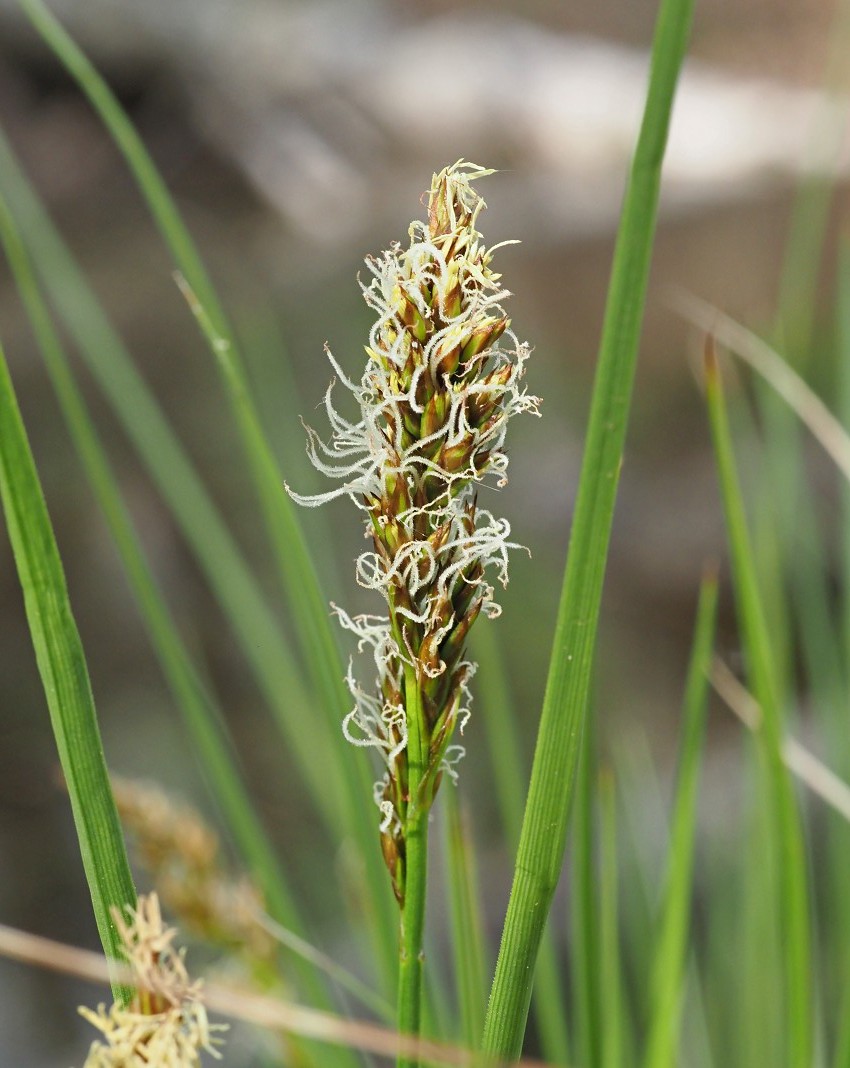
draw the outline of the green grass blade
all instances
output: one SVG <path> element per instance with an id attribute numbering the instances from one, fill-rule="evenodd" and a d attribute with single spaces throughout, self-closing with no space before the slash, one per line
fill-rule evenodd
<path id="1" fill-rule="evenodd" d="M 837 409 L 840 422 L 844 429 L 850 433 L 850 239 L 845 237 L 840 246 L 838 262 L 837 305 Z M 850 686 L 850 469 L 847 482 L 842 483 L 841 496 L 841 523 L 842 537 L 840 558 L 843 596 L 842 641 L 842 658 L 845 669 L 845 685 Z"/>
<path id="2" fill-rule="evenodd" d="M 305 927 L 274 851 L 248 797 L 233 756 L 233 747 L 221 712 L 198 676 L 180 635 L 159 592 L 112 473 L 70 369 L 24 249 L 0 195 L 0 241 L 6 253 L 77 452 L 112 535 L 164 675 L 174 695 L 194 745 L 211 794 L 242 857 L 260 887 L 270 913 L 286 926 L 303 931 Z M 327 1009 L 333 1005 L 311 967 L 301 966 L 299 974 L 310 1001 Z M 351 1064 L 336 1050 L 332 1055 L 340 1064 Z"/>
<path id="3" fill-rule="evenodd" d="M 174 694 L 210 784 L 212 798 L 220 808 L 236 842 L 264 892 L 271 911 L 284 924 L 300 927 L 283 873 L 259 824 L 233 761 L 232 748 L 221 714 L 200 680 L 154 580 L 107 459 L 70 370 L 69 364 L 38 287 L 31 265 L 3 198 L 0 194 L 0 238 L 73 441 L 114 540 L 164 674 Z"/>
<path id="4" fill-rule="evenodd" d="M 742 1064 L 748 1068 L 757 1068 L 764 1063 L 781 1064 L 786 1036 L 782 1033 L 783 963 L 776 937 L 779 920 L 778 866 L 769 810 L 760 802 L 764 791 L 760 781 L 764 775 L 762 754 L 756 754 L 757 759 L 750 761 L 753 801 L 744 847 L 745 865 L 743 895 L 739 919 L 732 936 L 739 949 L 736 971 L 738 977 L 737 1028 Z"/>
<path id="5" fill-rule="evenodd" d="M 450 911 L 452 949 L 463 1044 L 470 1049 L 477 1048 L 483 1024 L 487 990 L 482 920 L 478 882 L 468 815 L 461 807 L 456 790 L 452 784 L 446 791 L 445 851 Z"/>
<path id="6" fill-rule="evenodd" d="M 835 971 L 841 985 L 834 1050 L 831 1063 L 834 1068 L 850 1068 L 850 937 L 850 908 L 846 894 L 850 853 L 846 828 L 835 827 L 833 832 L 834 856 L 831 872 L 838 930 Z M 845 236 L 839 248 L 837 294 L 837 411 L 844 428 L 850 429 L 850 240 Z M 841 488 L 841 538 L 839 550 L 842 598 L 841 641 L 845 690 L 850 684 L 850 482 L 843 481 Z M 831 734 L 831 744 L 840 761 L 839 768 L 846 776 L 850 763 L 846 735 L 842 704 Z"/>
<path id="7" fill-rule="evenodd" d="M 832 1068 L 848 1068 L 850 1064 L 850 983 L 845 976 L 845 985 L 841 1001 L 837 1033 L 834 1052 L 831 1062 Z"/>
<path id="8" fill-rule="evenodd" d="M 765 780 L 764 798 L 768 808 L 771 835 L 777 855 L 777 886 L 784 979 L 784 1015 L 787 1022 L 787 1063 L 794 1068 L 810 1068 L 813 1046 L 813 1011 L 810 934 L 805 844 L 792 781 L 782 759 L 782 723 L 775 669 L 760 597 L 740 486 L 738 481 L 720 377 L 714 352 L 709 346 L 706 359 L 706 396 L 729 538 L 734 587 L 751 689 L 762 710 L 763 726 L 758 739 Z"/>
<path id="9" fill-rule="evenodd" d="M 661 168 L 675 88 L 686 49 L 693 7 L 691 0 L 662 0 L 654 43 L 646 107 L 627 189 L 616 247 L 588 431 L 547 686 L 513 884 L 485 1027 L 485 1051 L 513 1058 L 520 1052 L 530 998 L 533 967 L 562 863 L 579 744 L 587 706 L 604 573 L 630 403 L 657 212 Z"/>
<path id="10" fill-rule="evenodd" d="M 257 583 L 184 450 L 71 256 L 19 169 L 4 137 L 0 137 L 0 183 L 20 227 L 30 254 L 45 285 L 88 366 L 142 458 L 199 563 L 236 634 L 292 750 L 319 809 L 332 829 L 338 828 L 342 807 L 335 783 L 327 775 L 321 763 L 332 744 L 325 721 L 312 716 L 309 733 L 302 728 L 312 706 L 280 628 Z"/>
<path id="11" fill-rule="evenodd" d="M 480 666 L 475 680 L 481 714 L 486 721 L 486 736 L 498 809 L 508 849 L 515 849 L 519 839 L 525 793 L 526 773 L 523 762 L 523 747 L 510 697 L 510 688 L 494 625 L 485 619 L 478 621 L 470 642 L 472 657 Z M 538 955 L 531 1008 L 544 1058 L 552 1064 L 565 1065 L 571 1060 L 565 1008 L 567 1001 L 562 974 L 558 961 L 558 949 L 552 923 L 547 923 Z"/>
<path id="12" fill-rule="evenodd" d="M 822 96 L 809 122 L 809 135 L 800 172 L 803 176 L 797 188 L 788 227 L 779 286 L 776 331 L 783 336 L 793 362 L 798 365 L 814 352 L 809 351 L 813 341 L 824 246 L 829 232 L 830 210 L 844 153 L 848 112 L 846 97 L 847 48 L 850 35 L 850 2 L 838 0 L 832 10 L 832 26 L 825 38 L 828 48 L 821 86 Z"/>
<path id="13" fill-rule="evenodd" d="M 102 77 L 41 0 L 20 0 L 21 6 L 53 52 L 79 84 L 124 155 L 156 223 L 194 297 L 193 308 L 217 358 L 251 472 L 281 579 L 298 623 L 295 632 L 333 738 L 339 734 L 339 724 L 351 701 L 344 682 L 345 668 L 316 569 L 265 434 L 248 390 L 236 340 L 196 247 L 167 188 L 129 118 Z M 389 889 L 378 849 L 375 845 L 374 814 L 362 799 L 371 797 L 372 775 L 365 754 L 353 752 L 339 739 L 328 755 L 333 761 L 333 776 L 344 799 L 340 813 L 359 846 L 369 891 L 365 899 L 375 903 L 371 923 L 379 941 L 384 968 L 388 980 L 394 972 L 396 952 Z"/>
<path id="14" fill-rule="evenodd" d="M 338 744 L 333 749 L 333 777 L 341 784 L 349 833 L 357 841 L 369 888 L 364 900 L 369 906 L 371 924 L 380 941 L 385 978 L 392 983 L 398 957 L 389 881 L 376 844 L 375 814 L 370 803 L 373 776 L 364 754 L 345 743 L 338 727 L 351 700 L 345 682 L 345 669 L 330 623 L 330 614 L 318 582 L 316 571 L 272 452 L 253 403 L 232 339 L 218 332 L 207 311 L 185 279 L 178 277 L 178 283 L 222 371 L 244 445 L 244 449 L 254 477 L 284 587 L 288 591 L 294 616 L 298 621 L 297 633 L 334 737 L 338 736 Z"/>
<path id="15" fill-rule="evenodd" d="M 665 892 L 653 972 L 652 995 L 653 1008 L 644 1060 L 644 1068 L 672 1068 L 677 1061 L 676 1050 L 684 991 L 688 925 L 691 897 L 699 767 L 703 743 L 708 695 L 708 680 L 716 622 L 717 596 L 717 579 L 713 574 L 703 580 L 685 693 L 682 742 L 672 829 L 670 840 Z"/>
<path id="16" fill-rule="evenodd" d="M 588 1068 L 597 1068 L 600 1064 L 600 1043 L 602 1032 L 600 994 L 600 960 L 598 899 L 594 856 L 595 824 L 594 784 L 598 781 L 594 739 L 594 722 L 589 719 L 585 726 L 578 772 L 573 827 L 572 877 L 571 884 L 572 952 L 572 981 L 577 1063 Z"/>
<path id="17" fill-rule="evenodd" d="M 619 943 L 618 872 L 617 858 L 616 797 L 614 781 L 611 772 L 601 772 L 598 781 L 601 832 L 600 839 L 600 978 L 602 1030 L 600 1068 L 622 1068 L 624 1039 L 623 1001 Z"/>
<path id="18" fill-rule="evenodd" d="M 3 352 L 0 348 L 0 491 L 32 639 L 71 802 L 83 863 L 91 894 L 94 914 L 105 953 L 112 959 L 123 960 L 120 940 L 109 910 L 135 904 L 136 896 L 107 771 L 83 649 L 69 601 L 62 564 Z M 115 997 L 126 998 L 130 992 L 116 985 Z"/>

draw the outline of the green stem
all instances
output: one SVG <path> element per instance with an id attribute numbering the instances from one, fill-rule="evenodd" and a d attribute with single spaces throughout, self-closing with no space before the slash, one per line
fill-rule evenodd
<path id="1" fill-rule="evenodd" d="M 414 666 L 405 665 L 405 690 L 408 733 L 408 798 L 405 816 L 405 856 L 404 901 L 401 912 L 398 1008 L 398 1030 L 404 1034 L 418 1035 L 420 1031 L 423 960 L 422 950 L 426 897 L 429 806 L 423 792 L 423 783 L 428 767 L 428 744 L 420 689 Z M 418 1068 L 420 1059 L 403 1056 L 398 1059 L 398 1068 Z"/>

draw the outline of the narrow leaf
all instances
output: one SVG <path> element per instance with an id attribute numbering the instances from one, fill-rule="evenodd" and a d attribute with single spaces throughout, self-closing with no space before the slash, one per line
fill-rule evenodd
<path id="1" fill-rule="evenodd" d="M 687 939 L 691 897 L 699 767 L 704 735 L 710 662 L 716 622 L 717 592 L 717 576 L 713 574 L 703 579 L 684 701 L 683 729 L 675 804 L 660 925 L 652 978 L 652 1013 L 644 1062 L 645 1068 L 672 1068 L 677 1061 L 676 1049 L 684 992 Z"/>
<path id="2" fill-rule="evenodd" d="M 338 727 L 350 700 L 344 682 L 344 667 L 318 575 L 248 389 L 236 340 L 199 252 L 165 184 L 138 133 L 106 82 L 41 0 L 19 0 L 30 21 L 82 89 L 123 154 L 156 223 L 192 296 L 192 303 L 203 332 L 213 347 L 233 411 L 283 585 L 299 624 L 294 630 L 330 729 L 328 756 L 335 768 L 333 779 L 339 784 L 341 819 L 358 843 L 369 891 L 364 900 L 371 902 L 370 923 L 378 941 L 385 977 L 391 981 L 395 967 L 395 933 L 388 919 L 391 914 L 390 895 L 380 856 L 374 845 L 373 812 L 361 800 L 372 795 L 372 774 L 363 754 L 347 751 L 338 738 Z"/>
<path id="3" fill-rule="evenodd" d="M 470 644 L 474 660 L 480 665 L 476 680 L 480 713 L 486 721 L 486 740 L 489 752 L 495 796 L 508 849 L 516 849 L 520 834 L 527 773 L 516 711 L 512 704 L 508 678 L 494 625 L 485 619 L 479 621 L 473 632 Z M 551 1064 L 566 1065 L 571 1061 L 565 1006 L 567 1002 L 554 927 L 550 921 L 546 926 L 538 954 L 531 1010 L 543 1054 Z"/>
<path id="4" fill-rule="evenodd" d="M 84 653 L 69 600 L 61 560 L 3 351 L 0 347 L 0 491 L 33 644 L 71 802 L 83 862 L 101 941 L 108 957 L 122 961 L 121 942 L 109 910 L 135 904 L 136 897 L 114 800 L 111 792 Z M 115 995 L 124 1000 L 130 992 L 116 984 Z"/>
<path id="5" fill-rule="evenodd" d="M 486 995 L 486 978 L 481 907 L 468 815 L 461 807 L 456 789 L 448 789 L 445 802 L 446 812 L 446 852 L 451 928 L 451 939 L 461 1024 L 462 1041 L 472 1050 L 477 1046 L 483 1024 Z"/>
<path id="6" fill-rule="evenodd" d="M 596 1068 L 600 1063 L 600 1042 L 602 1034 L 600 995 L 600 962 L 598 896 L 594 850 L 595 836 L 595 785 L 597 778 L 594 721 L 589 720 L 585 726 L 577 778 L 577 789 L 573 822 L 571 901 L 572 935 L 572 981 L 577 1061 L 588 1068 Z"/>
<path id="7" fill-rule="evenodd" d="M 622 1068 L 624 1035 L 622 980 L 620 963 L 616 810 L 616 797 L 613 776 L 609 771 L 602 771 L 598 783 L 601 833 L 600 840 L 600 980 L 602 1032 L 600 1037 L 601 1049 L 601 1068 Z"/>
<path id="8" fill-rule="evenodd" d="M 781 946 L 785 989 L 784 1015 L 787 1022 L 787 1062 L 793 1068 L 810 1068 L 813 1044 L 813 1010 L 807 876 L 803 830 L 791 779 L 782 757 L 782 711 L 777 697 L 779 690 L 767 628 L 762 607 L 740 485 L 738 481 L 718 365 L 710 344 L 706 351 L 706 396 L 727 524 L 738 613 L 752 692 L 762 709 L 763 725 L 758 737 L 765 777 L 765 799 L 778 868 L 777 890 L 781 931 L 775 932 Z"/>
<path id="9" fill-rule="evenodd" d="M 275 856 L 255 816 L 234 763 L 232 746 L 222 715 L 202 683 L 158 589 L 123 501 L 111 467 L 72 375 L 67 358 L 42 297 L 29 260 L 6 204 L 0 195 L 0 237 L 70 433 L 94 493 L 106 519 L 165 676 L 175 696 L 212 788 L 212 798 L 222 809 L 230 829 L 265 893 L 268 903 L 281 922 L 297 925 L 293 903 Z"/>
<path id="10" fill-rule="evenodd" d="M 513 1058 L 520 1052 L 529 1006 L 533 968 L 562 863 L 578 750 L 587 708 L 604 573 L 626 431 L 656 218 L 661 169 L 675 88 L 686 49 L 693 7 L 692 0 L 662 0 L 653 49 L 647 102 L 625 198 L 615 254 L 590 419 L 547 686 L 513 883 L 485 1027 L 484 1048 L 489 1053 Z"/>

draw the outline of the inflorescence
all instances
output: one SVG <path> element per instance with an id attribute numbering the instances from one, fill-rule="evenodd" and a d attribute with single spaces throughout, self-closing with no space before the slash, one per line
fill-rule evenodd
<path id="1" fill-rule="evenodd" d="M 360 383 L 350 381 L 329 351 L 338 379 L 357 401 L 360 419 L 352 423 L 335 409 L 332 381 L 324 400 L 333 435 L 328 445 L 308 426 L 308 453 L 317 470 L 343 483 L 336 490 L 310 497 L 291 494 L 299 503 L 313 507 L 346 494 L 364 511 L 372 548 L 357 559 L 356 574 L 360 586 L 378 591 L 387 603 L 388 616 L 350 615 L 335 606 L 340 621 L 373 656 L 378 683 L 362 687 L 349 666 L 347 682 L 356 703 L 343 722 L 344 735 L 354 744 L 379 751 L 386 770 L 376 785 L 384 856 L 400 903 L 404 894 L 405 821 L 411 804 L 429 808 L 443 772 L 450 774 L 463 749 L 450 743 L 457 725 L 462 730 L 469 713 L 467 684 L 475 666 L 464 657 L 467 633 L 480 612 L 492 618 L 500 613 L 488 573 L 506 585 L 510 528 L 507 521 L 478 506 L 478 488 L 485 481 L 504 486 L 508 459 L 503 443 L 509 418 L 522 411 L 537 413 L 538 400 L 520 387 L 530 349 L 515 338 L 501 304 L 508 295 L 490 265 L 496 246 L 487 250 L 475 225 L 484 203 L 471 183 L 493 172 L 461 160 L 433 177 L 426 222 L 412 222 L 408 249 L 398 244 L 366 262 L 372 278 L 361 286 L 366 303 L 378 314 L 366 348 L 367 364 Z M 408 752 L 413 707 L 422 710 L 416 733 L 427 742 L 426 766 L 415 798 L 410 798 Z"/>
<path id="2" fill-rule="evenodd" d="M 219 1034 L 227 1025 L 210 1024 L 201 997 L 201 980 L 190 980 L 184 961 L 185 951 L 174 948 L 175 929 L 164 926 L 156 893 L 140 897 L 135 909 L 128 908 L 126 918 L 117 909 L 113 909 L 113 919 L 121 938 L 123 951 L 138 988 L 130 1005 L 115 1002 L 108 1011 L 102 1004 L 96 1012 L 81 1007 L 80 1013 L 102 1033 L 103 1039 L 93 1042 L 84 1068 L 144 1068 L 155 1065 L 165 1068 L 200 1068 L 202 1050 L 218 1058 Z"/>

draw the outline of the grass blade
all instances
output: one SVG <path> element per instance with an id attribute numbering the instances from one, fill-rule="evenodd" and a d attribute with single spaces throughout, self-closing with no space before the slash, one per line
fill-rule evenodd
<path id="1" fill-rule="evenodd" d="M 652 1013 L 644 1062 L 645 1068 L 672 1068 L 676 1061 L 676 1049 L 684 992 L 688 921 L 690 910 L 699 767 L 705 728 L 709 673 L 716 621 L 717 599 L 717 577 L 714 573 L 704 579 L 700 595 L 695 632 L 686 685 L 682 742 L 672 829 L 669 848 L 666 886 L 652 980 Z"/>
<path id="2" fill-rule="evenodd" d="M 451 926 L 451 935 L 463 1044 L 472 1049 L 477 1048 L 483 1023 L 487 989 L 484 953 L 484 941 L 478 884 L 468 817 L 461 807 L 456 789 L 448 788 L 445 801 L 446 813 L 445 837 Z"/>
<path id="3" fill-rule="evenodd" d="M 598 781 L 601 832 L 600 841 L 600 979 L 602 1032 L 600 1065 L 604 1068 L 622 1068 L 624 1039 L 622 983 L 619 944 L 618 874 L 617 856 L 616 797 L 613 775 L 608 771 L 602 771 Z"/>
<path id="4" fill-rule="evenodd" d="M 488 620 L 479 620 L 472 633 L 471 644 L 472 655 L 479 665 L 476 681 L 482 714 L 487 724 L 486 734 L 496 798 L 508 849 L 515 850 L 520 834 L 526 777 L 523 761 L 523 747 L 510 697 L 510 688 L 495 629 Z M 557 944 L 552 924 L 547 923 L 539 951 L 531 1007 L 543 1055 L 552 1064 L 565 1065 L 571 1061 L 565 1007 L 567 1002 L 562 973 L 559 967 Z"/>
<path id="5" fill-rule="evenodd" d="M 178 275 L 178 283 L 223 374 L 260 499 L 284 588 L 288 591 L 294 616 L 298 621 L 297 633 L 331 729 L 339 735 L 333 754 L 334 777 L 341 784 L 349 831 L 357 843 L 369 886 L 364 899 L 372 926 L 379 939 L 385 980 L 394 982 L 397 954 L 388 879 L 376 847 L 375 818 L 368 801 L 372 793 L 372 774 L 362 755 L 343 742 L 339 725 L 351 699 L 344 680 L 345 670 L 331 626 L 327 603 L 321 592 L 316 571 L 268 441 L 251 398 L 232 338 L 217 331 L 215 324 L 185 279 Z"/>
<path id="6" fill-rule="evenodd" d="M 529 1005 L 533 967 L 562 862 L 579 743 L 586 714 L 603 580 L 633 381 L 656 218 L 661 169 L 675 88 L 686 49 L 693 7 L 691 0 L 662 0 L 656 31 L 646 107 L 625 198 L 614 261 L 584 457 L 547 686 L 513 884 L 485 1027 L 484 1046 L 488 1053 L 514 1058 L 520 1052 Z"/>
<path id="7" fill-rule="evenodd" d="M 594 854 L 594 784 L 597 780 L 594 722 L 590 719 L 585 726 L 578 772 L 573 828 L 571 900 L 572 938 L 572 980 L 577 1062 L 587 1068 L 596 1068 L 600 1063 L 601 1016 L 599 963 L 600 959 L 598 906 Z"/>
<path id="8" fill-rule="evenodd" d="M 0 491 L 32 639 L 70 798 L 83 862 L 101 941 L 108 957 L 122 961 L 121 943 L 109 909 L 135 904 L 136 897 L 118 817 L 109 782 L 84 653 L 70 605 L 63 568 L 4 355 L 0 347 Z M 126 998 L 130 991 L 116 984 L 115 997 Z"/>
<path id="9" fill-rule="evenodd" d="M 848 482 L 842 488 L 841 500 L 842 538 L 840 559 L 843 595 L 842 651 L 845 668 L 845 685 L 850 684 L 850 239 L 845 238 L 840 247 L 838 263 L 837 302 L 837 363 L 838 367 L 837 404 L 841 425 L 847 435 L 848 460 L 847 464 Z"/>
<path id="10" fill-rule="evenodd" d="M 808 894 L 805 847 L 792 781 L 782 759 L 782 725 L 775 669 L 760 597 L 740 486 L 737 476 L 719 370 L 711 345 L 706 350 L 706 396 L 729 538 L 733 578 L 741 630 L 752 691 L 762 710 L 763 724 L 758 737 L 765 782 L 765 794 L 771 838 L 776 859 L 778 907 L 781 927 L 781 950 L 784 974 L 784 1013 L 787 1029 L 787 1063 L 794 1068 L 810 1068 L 813 1045 L 813 1007 Z"/>
<path id="11" fill-rule="evenodd" d="M 94 493 L 112 535 L 157 656 L 197 752 L 211 794 L 247 866 L 261 888 L 268 908 L 281 923 L 301 931 L 305 929 L 282 869 L 250 801 L 235 762 L 232 745 L 222 714 L 196 671 L 180 635 L 159 592 L 107 460 L 69 368 L 68 362 L 40 293 L 31 267 L 4 201 L 0 195 L 0 239 L 27 311 L 68 428 Z M 316 1004 L 330 1008 L 331 1002 L 311 968 L 299 968 L 306 992 Z"/>
<path id="12" fill-rule="evenodd" d="M 165 676 L 175 696 L 210 783 L 212 799 L 218 804 L 236 841 L 264 891 L 272 911 L 284 923 L 296 926 L 294 907 L 279 865 L 257 820 L 233 762 L 232 749 L 222 717 L 194 668 L 184 643 L 157 588 L 105 454 L 69 368 L 69 364 L 44 303 L 30 263 L 5 202 L 0 195 L 0 242 L 3 246 L 77 452 L 112 535 Z"/>
<path id="13" fill-rule="evenodd" d="M 837 305 L 837 362 L 838 366 L 837 407 L 843 426 L 850 429 L 850 241 L 845 237 L 840 246 L 838 260 Z M 844 483 L 841 494 L 841 537 L 840 552 L 842 602 L 841 637 L 845 687 L 850 683 L 850 485 Z M 839 936 L 838 943 L 842 948 L 837 955 L 838 969 L 842 984 L 835 1046 L 832 1062 L 833 1068 L 850 1068 L 850 944 L 848 938 Z M 837 838 L 841 849 L 834 865 L 834 897 L 838 905 L 839 931 L 846 933 L 850 927 L 846 893 L 848 862 L 846 831 Z M 844 730 L 836 730 L 833 739 L 837 752 L 842 753 L 843 769 L 847 770 L 846 735 Z M 839 748 L 841 740 L 845 744 Z"/>
<path id="14" fill-rule="evenodd" d="M 333 739 L 339 734 L 339 724 L 351 701 L 344 682 L 345 669 L 317 572 L 247 386 L 237 343 L 200 255 L 165 184 L 135 128 L 105 81 L 41 0 L 20 0 L 21 7 L 54 53 L 78 83 L 120 149 L 185 282 L 191 298 L 190 303 L 216 358 L 237 424 L 282 582 L 298 624 L 295 631 Z M 379 852 L 375 846 L 374 815 L 363 799 L 371 797 L 372 775 L 367 760 L 339 742 L 329 752 L 342 799 L 341 814 L 350 832 L 358 843 L 369 888 L 368 900 L 375 903 L 370 923 L 378 937 L 387 980 L 394 974 L 396 950 L 389 891 Z"/>
<path id="15" fill-rule="evenodd" d="M 338 828 L 342 805 L 335 785 L 321 765 L 332 744 L 324 721 L 312 717 L 309 735 L 303 729 L 304 718 L 311 705 L 286 641 L 260 588 L 181 445 L 70 254 L 23 176 L 4 138 L 0 137 L 0 183 L 21 228 L 27 247 L 45 285 L 86 362 L 142 458 L 199 563 L 236 634 L 315 799 L 330 828 Z"/>

